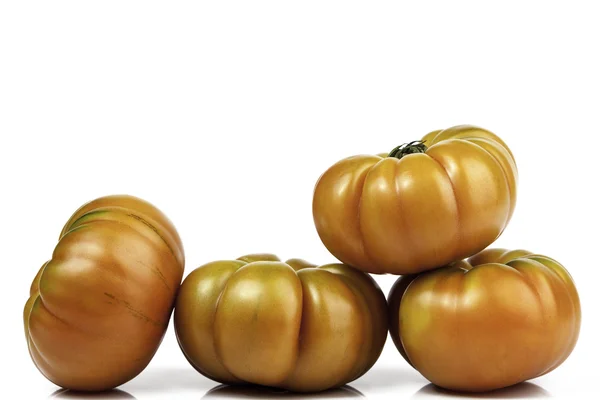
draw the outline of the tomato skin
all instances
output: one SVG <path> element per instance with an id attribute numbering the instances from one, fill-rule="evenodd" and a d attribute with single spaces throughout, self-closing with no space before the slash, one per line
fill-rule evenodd
<path id="1" fill-rule="evenodd" d="M 385 298 L 376 282 L 368 275 L 342 264 L 331 264 L 318 267 L 303 260 L 295 259 L 282 262 L 272 254 L 242 256 L 238 260 L 217 261 L 201 266 L 187 276 L 180 289 L 175 306 L 175 328 L 179 344 L 185 356 L 195 369 L 211 379 L 224 383 L 250 383 L 302 392 L 314 392 L 344 385 L 367 372 L 379 357 L 387 336 L 387 312 Z"/>
<path id="2" fill-rule="evenodd" d="M 571 277 L 563 266 L 551 258 L 522 250 L 489 249 L 449 266 L 415 275 L 399 277 L 388 296 L 391 335 L 398 350 L 409 363 L 435 385 L 452 390 L 475 392 L 494 390 L 541 376 L 556 368 L 569 356 L 577 341 L 581 323 L 581 311 L 578 293 Z"/>
<path id="3" fill-rule="evenodd" d="M 149 203 L 131 196 L 118 195 L 102 197 L 86 204 L 76 211 L 64 227 L 51 259 L 41 267 L 32 283 L 29 298 L 24 309 L 24 326 L 30 354 L 39 371 L 57 386 L 80 391 L 102 391 L 121 385 L 139 374 L 150 361 L 163 338 L 173 307 L 176 293 L 182 278 L 184 266 L 183 246 L 175 228 L 165 215 Z"/>
<path id="4" fill-rule="evenodd" d="M 365 155 L 350 157 L 336 163 L 321 176 L 316 184 L 313 199 L 313 215 L 316 228 L 321 239 L 330 252 L 341 261 L 367 272 L 376 273 L 413 274 L 447 264 L 479 252 L 488 246 L 503 232 L 511 217 L 516 203 L 517 183 L 517 167 L 510 150 L 500 138 L 485 129 L 465 125 L 429 133 L 422 139 L 427 148 L 424 153 L 409 154 L 400 158 Z"/>

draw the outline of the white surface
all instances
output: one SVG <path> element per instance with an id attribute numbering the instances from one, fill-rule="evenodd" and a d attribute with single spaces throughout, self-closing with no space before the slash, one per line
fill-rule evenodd
<path id="1" fill-rule="evenodd" d="M 57 389 L 37 372 L 27 353 L 21 317 L 30 282 L 42 262 L 50 257 L 59 231 L 70 214 L 82 203 L 108 193 L 131 193 L 153 202 L 172 218 L 184 241 L 187 258 L 186 274 L 204 262 L 260 251 L 274 252 L 283 257 L 302 257 L 317 262 L 334 261 L 320 242 L 311 220 L 312 187 L 322 171 L 338 159 L 355 154 L 388 151 L 431 130 L 463 123 L 477 124 L 496 132 L 512 147 L 520 170 L 518 204 L 512 222 L 495 246 L 530 249 L 558 259 L 570 270 L 579 288 L 583 309 L 583 325 L 579 343 L 571 357 L 559 369 L 533 382 L 492 396 L 582 398 L 596 387 L 599 347 L 598 232 L 599 220 L 598 171 L 600 67 L 598 48 L 600 29 L 592 4 L 563 7 L 543 3 L 502 2 L 495 6 L 463 2 L 403 4 L 396 2 L 227 2 L 37 2 L 2 2 L 0 6 L 0 136 L 2 295 L 2 398 L 46 398 Z M 198 398 L 217 384 L 196 374 L 177 348 L 171 324 L 157 356 L 140 376 L 121 388 L 139 399 Z M 350 386 L 372 398 L 429 398 L 441 396 L 402 360 L 390 340 L 374 369 Z M 377 276 L 386 294 L 395 277 Z"/>

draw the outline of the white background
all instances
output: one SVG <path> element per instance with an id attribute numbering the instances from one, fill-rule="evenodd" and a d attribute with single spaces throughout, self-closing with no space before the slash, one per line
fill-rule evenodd
<path id="1" fill-rule="evenodd" d="M 598 191 L 600 80 L 598 13 L 590 3 L 565 2 L 569 7 L 540 2 L 500 2 L 494 6 L 476 2 L 420 3 L 410 6 L 392 2 L 226 2 L 4 2 L 0 6 L 0 176 L 2 280 L 1 398 L 45 398 L 58 389 L 39 374 L 28 356 L 21 317 L 30 282 L 43 261 L 49 258 L 63 223 L 79 205 L 96 197 L 114 193 L 131 193 L 153 202 L 174 221 L 184 241 L 187 258 L 186 274 L 204 262 L 263 251 L 325 263 L 335 261 L 319 241 L 311 217 L 312 188 L 320 174 L 335 161 L 353 154 L 386 152 L 398 144 L 417 139 L 430 130 L 466 123 L 483 126 L 503 137 L 515 153 L 520 173 L 518 204 L 512 222 L 495 246 L 528 249 L 556 258 L 570 270 L 579 288 L 584 311 L 580 341 L 572 355 L 556 372 L 491 397 L 588 397 L 597 384 L 599 351 L 598 228 L 600 223 Z M 198 375 L 188 364 L 178 349 L 171 324 L 159 352 L 142 375 L 120 388 L 136 398 L 200 398 L 217 383 Z M 377 366 L 351 386 L 369 398 L 430 398 L 441 395 L 404 362 L 389 339 Z M 396 277 L 376 277 L 386 294 Z"/>

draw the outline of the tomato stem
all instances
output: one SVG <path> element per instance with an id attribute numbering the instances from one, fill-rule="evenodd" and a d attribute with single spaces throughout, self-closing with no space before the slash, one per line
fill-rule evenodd
<path id="1" fill-rule="evenodd" d="M 424 143 L 422 139 L 417 141 L 413 141 L 409 143 L 405 143 L 401 145 L 394 148 L 388 155 L 388 157 L 394 157 L 400 159 L 408 154 L 423 153 L 427 150 L 427 146 Z"/>

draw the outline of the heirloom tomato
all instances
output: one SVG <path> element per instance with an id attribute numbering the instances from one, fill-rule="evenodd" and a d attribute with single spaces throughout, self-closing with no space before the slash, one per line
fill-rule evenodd
<path id="1" fill-rule="evenodd" d="M 295 259 L 281 262 L 273 255 L 262 254 L 242 257 L 236 260 L 212 262 L 196 269 L 183 282 L 175 306 L 175 328 L 180 347 L 192 366 L 205 376 L 223 383 L 250 383 L 304 392 L 323 390 L 343 385 L 357 378 L 370 369 L 381 353 L 387 334 L 387 315 L 385 297 L 376 283 L 369 275 L 342 264 L 333 264 L 317 267 L 302 260 Z"/>
<path id="2" fill-rule="evenodd" d="M 416 273 L 456 261 L 482 250 L 493 242 L 507 226 L 515 207 L 517 187 L 517 169 L 512 153 L 504 142 L 494 134 L 481 128 L 464 125 L 429 133 L 422 140 L 397 147 L 387 156 L 363 155 L 346 158 L 333 165 L 320 177 L 315 188 L 313 202 L 314 221 L 320 238 L 331 253 L 342 262 L 367 272 L 402 274 Z"/>
<path id="3" fill-rule="evenodd" d="M 521 250 L 488 249 L 468 259 L 432 271 L 400 277 L 393 287 L 388 298 L 390 314 L 390 332 L 396 346 L 405 359 L 426 378 L 438 386 L 459 391 L 487 391 L 508 386 L 546 374 L 558 366 L 569 356 L 577 341 L 581 322 L 581 312 L 578 293 L 571 277 L 563 266 L 551 258 Z"/>
<path id="4" fill-rule="evenodd" d="M 149 203 L 131 196 L 107 196 L 88 203 L 75 212 L 63 229 L 51 259 L 42 266 L 32 283 L 29 297 L 24 310 L 24 326 L 30 354 L 36 366 L 50 381 L 65 388 L 84 391 L 97 391 L 113 388 L 133 378 L 146 367 L 156 351 L 164 335 L 183 273 L 184 263 L 183 247 L 177 232 L 165 215 Z"/>

